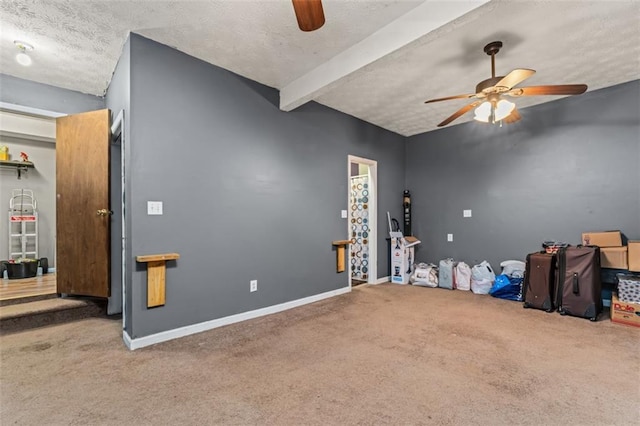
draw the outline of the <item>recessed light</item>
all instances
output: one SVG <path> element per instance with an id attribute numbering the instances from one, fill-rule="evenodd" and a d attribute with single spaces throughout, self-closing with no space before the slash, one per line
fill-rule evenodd
<path id="1" fill-rule="evenodd" d="M 16 61 L 20 64 L 24 66 L 29 66 L 32 62 L 31 57 L 25 52 L 31 51 L 35 48 L 26 42 L 15 40 L 14 43 L 20 51 L 16 56 Z"/>

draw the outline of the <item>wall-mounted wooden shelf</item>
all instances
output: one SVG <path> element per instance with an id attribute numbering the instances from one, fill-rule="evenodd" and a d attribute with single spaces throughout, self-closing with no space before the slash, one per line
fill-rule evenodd
<path id="1" fill-rule="evenodd" d="M 337 260 L 337 272 L 339 273 L 345 271 L 345 248 L 352 242 L 349 240 L 338 240 L 332 242 L 332 245 L 337 247 L 336 251 L 337 255 L 336 262 Z"/>
<path id="2" fill-rule="evenodd" d="M 177 253 L 167 253 L 163 254 L 141 255 L 136 257 L 136 261 L 142 263 L 147 263 L 147 307 L 153 307 L 165 305 L 165 291 L 166 261 L 179 259 L 180 255 Z"/>
<path id="3" fill-rule="evenodd" d="M 0 167 L 5 168 L 14 168 L 17 172 L 18 179 L 21 179 L 21 172 L 26 172 L 30 168 L 35 168 L 34 163 L 29 161 L 12 161 L 0 160 Z"/>

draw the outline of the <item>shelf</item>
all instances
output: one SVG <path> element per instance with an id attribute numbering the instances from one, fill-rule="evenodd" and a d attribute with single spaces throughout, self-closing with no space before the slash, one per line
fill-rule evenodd
<path id="1" fill-rule="evenodd" d="M 13 168 L 17 171 L 18 179 L 20 179 L 22 171 L 26 173 L 29 168 L 35 168 L 34 163 L 29 161 L 10 161 L 0 160 L 0 168 Z"/>

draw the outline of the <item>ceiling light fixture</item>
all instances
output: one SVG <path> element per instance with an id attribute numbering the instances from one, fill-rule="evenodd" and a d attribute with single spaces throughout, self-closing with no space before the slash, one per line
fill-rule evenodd
<path id="1" fill-rule="evenodd" d="M 515 108 L 515 104 L 504 99 L 502 99 L 496 103 L 495 101 L 486 101 L 476 108 L 474 119 L 481 122 L 494 124 L 509 116 Z"/>
<path id="2" fill-rule="evenodd" d="M 32 61 L 31 57 L 26 53 L 35 49 L 33 46 L 27 43 L 21 41 L 15 40 L 14 43 L 20 51 L 16 56 L 16 60 L 20 65 L 27 66 L 31 65 Z"/>

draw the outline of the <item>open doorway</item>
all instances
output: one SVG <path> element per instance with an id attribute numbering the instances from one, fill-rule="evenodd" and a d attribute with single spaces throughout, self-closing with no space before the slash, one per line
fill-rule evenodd
<path id="1" fill-rule="evenodd" d="M 55 293 L 56 242 L 55 153 L 55 118 L 27 115 L 1 108 L 0 116 L 0 259 L 3 263 L 0 290 L 0 305 L 8 304 L 12 300 L 27 297 L 37 297 Z M 8 279 L 11 275 L 13 279 L 10 286 Z"/>
<path id="2" fill-rule="evenodd" d="M 31 284 L 39 291 L 43 291 L 43 280 L 47 283 L 47 293 L 105 297 L 111 292 L 108 302 L 108 314 L 121 313 L 123 304 L 120 261 L 124 231 L 120 226 L 124 200 L 121 194 L 121 148 L 123 140 L 122 112 L 116 120 L 117 135 L 109 126 L 109 110 L 103 110 L 70 116 L 40 110 L 26 111 L 24 106 L 15 110 L 2 103 L 2 111 L 10 120 L 4 116 L 0 128 L 3 137 L 9 135 L 16 140 L 8 149 L 15 155 L 23 151 L 31 154 L 32 165 L 22 177 L 25 189 L 36 184 L 41 180 L 47 181 L 47 187 L 37 191 L 41 198 L 47 195 L 51 202 L 37 204 L 49 208 L 39 216 L 48 227 L 49 232 L 38 236 L 42 254 L 49 259 L 49 270 L 46 279 L 37 277 Z M 87 181 L 83 176 L 98 176 L 102 189 L 91 193 L 107 194 L 101 197 L 98 211 L 78 189 L 76 180 Z M 91 242 L 91 250 L 69 255 L 70 250 L 59 250 L 63 236 L 68 248 L 71 237 Z M 98 252 L 105 261 L 106 268 L 86 268 L 76 259 L 86 259 L 88 253 Z M 92 229 L 84 229 L 78 225 L 93 221 L 106 230 L 105 245 L 96 244 L 98 234 Z M 66 199 L 64 205 L 77 206 L 73 211 L 82 211 L 84 216 L 79 220 L 70 214 L 61 214 L 61 199 Z M 47 144 L 46 153 L 27 141 L 35 136 Z M 101 145 L 94 150 L 86 148 L 85 141 L 99 140 Z M 97 281 L 105 281 L 103 292 L 97 295 L 94 288 Z M 0 253 L 11 250 L 4 238 L 0 243 Z M 61 140 L 59 129 L 61 119 L 68 130 Z M 8 287 L 3 279 L 3 286 L 15 290 L 18 283 L 14 279 Z M 112 228 L 114 232 L 109 235 L 109 227 L 99 223 L 116 223 Z M 67 254 L 64 265 L 57 256 L 63 252 Z M 92 136 L 83 128 L 95 129 L 97 136 Z M 106 247 L 107 253 L 95 249 L 98 245 Z M 72 287 L 61 287 L 61 282 L 71 282 Z M 14 122 L 25 122 L 22 128 L 15 127 Z M 60 190 L 63 182 L 71 190 L 65 191 Z M 109 259 L 114 259 L 113 268 L 109 272 Z M 2 236 L 6 235 L 4 220 L 1 227 Z M 59 155 L 59 150 L 65 146 L 71 146 L 64 149 L 65 155 Z M 6 188 L 2 185 L 2 198 L 6 198 Z M 109 255 L 109 241 L 113 241 L 112 251 Z M 110 140 L 110 133 L 115 135 L 116 143 Z M 4 166 L 17 166 L 12 162 L 5 162 Z M 87 289 L 77 287 L 89 282 Z M 94 167 L 98 161 L 103 167 Z M 113 182 L 109 182 L 110 175 L 114 176 Z M 68 162 L 61 166 L 61 159 Z M 61 281 L 61 273 L 67 278 Z M 42 128 L 47 128 L 44 137 Z M 69 265 L 78 265 L 72 269 Z M 64 117 L 56 122 L 57 117 Z M 93 265 L 97 262 L 87 262 Z M 95 157 L 100 159 L 91 161 Z"/>
<path id="3" fill-rule="evenodd" d="M 348 261 L 349 285 L 354 286 L 361 284 L 375 284 L 377 280 L 377 161 L 349 155 L 348 160 L 348 233 L 350 240 Z"/>

